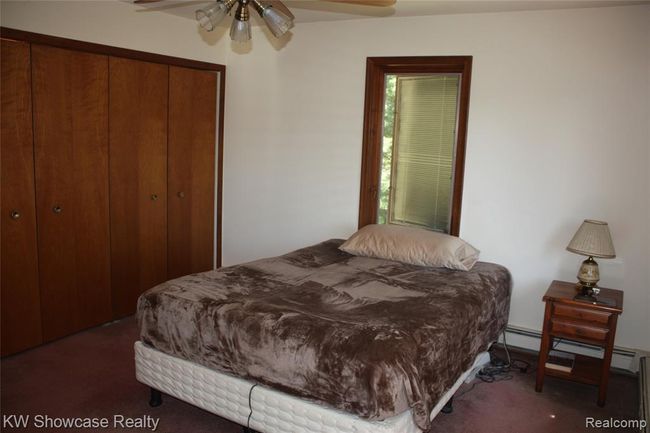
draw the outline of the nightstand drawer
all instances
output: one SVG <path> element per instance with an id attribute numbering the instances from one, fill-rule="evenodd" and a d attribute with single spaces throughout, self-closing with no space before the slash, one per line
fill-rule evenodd
<path id="1" fill-rule="evenodd" d="M 556 316 L 560 316 L 587 321 L 591 321 L 600 323 L 604 325 L 608 325 L 611 313 L 573 306 L 556 303 L 554 303 L 554 310 L 553 314 Z"/>
<path id="2" fill-rule="evenodd" d="M 609 330 L 608 328 L 590 324 L 586 322 L 568 319 L 561 317 L 553 317 L 551 321 L 551 332 L 553 335 L 589 341 L 602 342 L 606 340 Z"/>

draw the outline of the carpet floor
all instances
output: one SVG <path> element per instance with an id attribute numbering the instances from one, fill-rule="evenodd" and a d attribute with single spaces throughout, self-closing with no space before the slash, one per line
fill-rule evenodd
<path id="1" fill-rule="evenodd" d="M 160 419 L 156 432 L 229 433 L 241 433 L 241 427 L 231 422 L 168 396 L 163 396 L 164 404 L 156 409 L 148 406 L 149 389 L 134 379 L 133 342 L 138 338 L 134 318 L 127 319 L 80 333 L 1 360 L 1 410 L 4 422 L 3 431 L 12 431 L 13 418 L 7 424 L 7 415 L 47 415 L 51 417 L 108 417 L 112 422 L 114 414 L 137 419 L 147 415 Z M 492 383 L 477 382 L 461 387 L 454 401 L 454 413 L 437 415 L 430 433 L 482 432 L 515 433 L 532 432 L 556 433 L 587 431 L 584 418 L 609 419 L 636 419 L 638 406 L 637 383 L 635 377 L 615 374 L 611 377 L 606 407 L 600 408 L 595 404 L 597 392 L 595 387 L 550 378 L 546 380 L 543 394 L 534 392 L 534 373 L 532 368 L 528 373 L 513 372 L 511 379 Z M 515 357 L 535 363 L 529 355 L 516 353 Z M 33 427 L 17 431 L 44 431 Z M 146 429 L 131 429 L 128 431 L 146 431 Z"/>

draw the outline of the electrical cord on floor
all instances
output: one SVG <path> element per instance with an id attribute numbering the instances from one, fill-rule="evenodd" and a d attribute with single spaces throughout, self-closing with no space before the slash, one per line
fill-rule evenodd
<path id="1" fill-rule="evenodd" d="M 493 351 L 490 351 L 490 363 L 476 373 L 476 378 L 480 380 L 474 382 L 469 388 L 455 395 L 456 399 L 472 391 L 478 383 L 491 383 L 513 379 L 513 372 L 517 372 L 524 374 L 528 373 L 531 365 L 528 361 L 512 358 L 508 348 L 505 332 L 503 332 L 503 343 L 506 359 L 502 359 L 495 355 Z"/>
<path id="2" fill-rule="evenodd" d="M 551 350 L 555 350 L 559 344 L 563 342 L 563 340 L 562 338 L 558 338 L 554 343 L 552 347 L 551 346 Z M 532 373 L 534 373 L 537 369 L 536 362 L 532 368 L 531 368 L 529 372 Z M 536 360 L 537 362 L 537 357 Z"/>
<path id="3" fill-rule="evenodd" d="M 258 386 L 258 384 L 253 384 L 249 391 L 248 401 L 249 405 L 249 410 L 250 410 L 247 421 L 247 432 L 251 432 L 250 425 L 250 421 L 253 413 L 252 404 L 252 392 L 254 388 Z"/>

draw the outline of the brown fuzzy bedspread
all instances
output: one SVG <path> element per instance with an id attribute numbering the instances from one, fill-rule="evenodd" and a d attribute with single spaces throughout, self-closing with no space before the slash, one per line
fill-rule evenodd
<path id="1" fill-rule="evenodd" d="M 416 424 L 425 431 L 430 426 L 429 413 L 442 395 L 505 328 L 509 311 L 511 280 L 508 270 L 500 265 L 480 262 L 469 272 L 415 266 L 384 260 L 353 256 L 338 250 L 341 240 L 331 240 L 284 255 L 171 280 L 148 291 L 139 298 L 138 319 L 141 341 L 165 353 L 266 385 L 291 394 L 316 400 L 368 419 L 384 419 L 412 408 Z"/>

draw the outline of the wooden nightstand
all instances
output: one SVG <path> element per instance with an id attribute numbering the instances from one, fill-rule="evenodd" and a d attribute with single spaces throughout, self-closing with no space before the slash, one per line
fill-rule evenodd
<path id="1" fill-rule="evenodd" d="M 600 407 L 605 404 L 614 341 L 618 316 L 622 313 L 623 301 L 623 292 L 615 289 L 600 288 L 599 298 L 606 298 L 612 305 L 591 304 L 572 299 L 577 294 L 576 283 L 553 281 L 542 299 L 546 304 L 541 345 L 537 372 L 536 391 L 541 393 L 545 375 L 566 379 L 599 386 L 599 390 L 597 403 Z M 545 368 L 549 352 L 556 338 L 576 341 L 604 348 L 604 355 L 602 359 L 577 354 L 571 373 Z"/>

